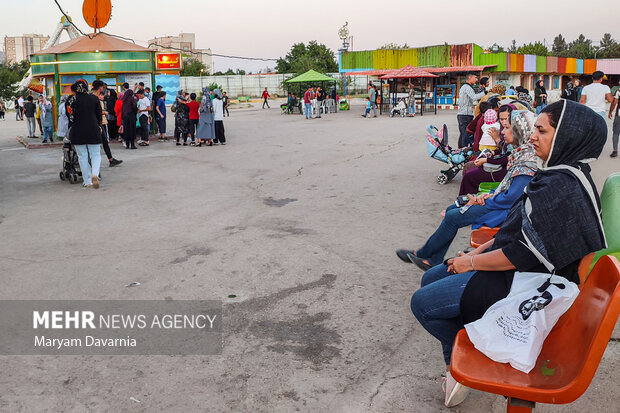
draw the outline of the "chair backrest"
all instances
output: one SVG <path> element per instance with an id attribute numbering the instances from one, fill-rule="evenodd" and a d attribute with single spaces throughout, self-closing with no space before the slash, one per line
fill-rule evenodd
<path id="1" fill-rule="evenodd" d="M 575 385 L 575 399 L 581 395 L 587 388 L 595 373 L 608 342 L 612 334 L 620 312 L 620 264 L 616 258 L 611 256 L 604 256 L 597 263 L 583 286 L 579 295 L 570 310 L 564 314 L 548 337 L 544 344 L 539 360 L 553 360 L 553 365 L 547 367 L 556 369 L 554 377 L 555 384 L 567 384 L 571 382 Z"/>
<path id="2" fill-rule="evenodd" d="M 601 195 L 601 204 L 603 225 L 608 245 L 608 249 L 612 251 L 620 251 L 620 219 L 617 217 L 620 217 L 620 172 L 610 175 L 606 180 Z"/>

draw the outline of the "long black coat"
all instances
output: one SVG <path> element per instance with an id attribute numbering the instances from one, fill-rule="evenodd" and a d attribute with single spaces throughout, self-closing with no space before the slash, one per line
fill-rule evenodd
<path id="1" fill-rule="evenodd" d="M 101 132 L 101 127 L 102 111 L 99 99 L 93 95 L 79 93 L 70 98 L 67 105 L 67 110 L 70 121 L 69 138 L 73 145 L 98 144 L 102 143 Z"/>

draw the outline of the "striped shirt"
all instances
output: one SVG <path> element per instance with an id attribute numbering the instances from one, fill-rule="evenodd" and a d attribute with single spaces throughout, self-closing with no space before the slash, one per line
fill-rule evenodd
<path id="1" fill-rule="evenodd" d="M 487 94 L 483 91 L 475 94 L 473 87 L 466 82 L 460 89 L 459 94 L 459 98 L 458 115 L 469 115 L 473 116 L 474 112 L 473 109 L 474 101 L 478 100 Z"/>

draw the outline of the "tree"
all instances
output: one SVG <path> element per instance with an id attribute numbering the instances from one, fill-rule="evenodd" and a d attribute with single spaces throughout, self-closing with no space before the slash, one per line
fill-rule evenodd
<path id="1" fill-rule="evenodd" d="M 22 80 L 30 67 L 28 60 L 24 60 L 20 62 L 9 64 L 0 64 L 0 98 L 9 99 L 18 94 L 18 88 L 16 84 Z"/>
<path id="2" fill-rule="evenodd" d="M 508 48 L 508 52 L 511 53 L 516 53 L 517 49 L 516 42 L 517 41 L 513 39 L 510 47 Z"/>
<path id="3" fill-rule="evenodd" d="M 567 52 L 568 48 L 566 41 L 561 34 L 557 34 L 559 35 L 554 38 L 552 49 L 552 54 L 556 56 L 561 56 L 565 53 Z"/>
<path id="4" fill-rule="evenodd" d="M 194 58 L 188 58 L 184 60 L 184 67 L 181 72 L 181 76 L 193 76 L 210 75 L 205 65 L 201 61 Z M 201 71 L 202 68 L 202 73 Z"/>
<path id="5" fill-rule="evenodd" d="M 581 59 L 590 59 L 594 57 L 595 50 L 592 46 L 592 40 L 586 39 L 584 35 L 580 34 L 578 38 L 569 44 L 568 49 L 568 56 L 566 57 L 571 57 Z"/>
<path id="6" fill-rule="evenodd" d="M 540 56 L 547 56 L 549 53 L 549 49 L 540 42 L 531 43 L 525 44 L 516 49 L 516 53 L 525 54 L 530 54 Z"/>
<path id="7" fill-rule="evenodd" d="M 278 73 L 291 73 L 300 74 L 312 69 L 322 73 L 329 72 L 338 72 L 338 66 L 334 53 L 323 44 L 319 44 L 315 41 L 310 41 L 307 46 L 303 43 L 295 43 L 285 57 L 277 60 L 276 69 Z"/>
<path id="8" fill-rule="evenodd" d="M 596 50 L 600 50 L 596 56 L 599 58 L 616 58 L 620 57 L 620 45 L 613 39 L 609 33 L 605 33 L 602 38 L 600 42 L 600 47 Z"/>
<path id="9" fill-rule="evenodd" d="M 379 49 L 386 50 L 392 50 L 407 49 L 410 47 L 405 42 L 402 46 L 395 43 L 387 43 L 380 47 L 379 48 Z"/>

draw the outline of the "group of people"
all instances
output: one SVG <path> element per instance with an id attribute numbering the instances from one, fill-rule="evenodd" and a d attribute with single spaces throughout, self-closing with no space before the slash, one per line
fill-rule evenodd
<path id="1" fill-rule="evenodd" d="M 309 86 L 303 95 L 305 118 L 308 119 L 312 119 L 313 111 L 315 114 L 315 118 L 321 118 L 321 113 L 329 113 L 328 100 L 330 98 L 335 106 L 338 101 L 338 97 L 336 93 L 336 88 L 333 88 L 329 96 L 326 91 L 320 86 L 315 87 Z M 288 94 L 292 104 L 294 102 L 293 95 Z"/>
<path id="2" fill-rule="evenodd" d="M 458 200 L 441 212 L 442 220 L 435 232 L 419 248 L 397 250 L 396 254 L 403 262 L 415 264 L 424 271 L 420 287 L 411 298 L 411 311 L 423 327 L 441 343 L 446 369 L 444 380 L 445 403 L 449 408 L 460 403 L 467 397 L 468 389 L 453 379 L 450 372 L 453 343 L 457 333 L 468 323 L 480 319 L 489 307 L 509 294 L 515 271 L 556 274 L 579 284 L 577 268 L 581 259 L 588 254 L 607 247 L 600 217 L 600 201 L 591 176 L 589 163 L 600 156 L 607 138 L 606 117 L 588 100 L 597 95 L 607 100 L 605 90 L 582 88 L 580 99 L 564 99 L 547 105 L 544 89 L 535 95 L 544 105 L 541 110 L 525 109 L 512 103 L 482 102 L 476 107 L 480 114 L 474 123 L 473 102 L 483 97 L 486 91 L 473 88 L 478 76 L 471 73 L 462 89 L 458 120 L 463 133 L 471 132 L 477 146 L 474 150 L 479 153 L 486 149 L 493 153 L 491 158 L 479 158 L 480 164 L 493 163 L 503 169 L 498 187 L 490 193 L 478 195 L 478 184 L 486 179 L 484 173 L 470 178 L 467 185 L 462 186 Z M 470 225 L 475 229 L 484 226 L 500 228 L 494 238 L 473 251 L 462 252 L 444 261 L 447 252 L 459 229 Z M 603 77 L 596 72 L 593 76 L 595 84 Z M 618 110 L 612 105 L 609 115 Z M 483 139 L 487 134 L 490 140 Z"/>

